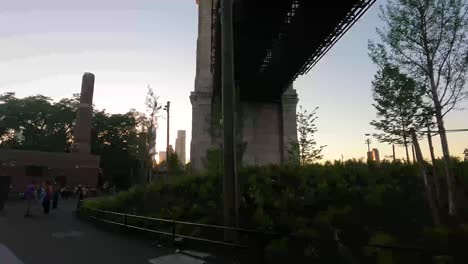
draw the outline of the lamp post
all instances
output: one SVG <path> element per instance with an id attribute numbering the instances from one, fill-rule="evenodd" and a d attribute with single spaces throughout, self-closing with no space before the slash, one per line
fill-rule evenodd
<path id="1" fill-rule="evenodd" d="M 368 146 L 368 152 L 372 151 L 370 149 L 371 139 L 369 137 L 371 134 L 367 133 L 364 135 L 368 137 L 365 141 L 365 144 L 369 145 Z"/>
<path id="2" fill-rule="evenodd" d="M 170 151 L 169 147 L 170 137 L 170 101 L 167 101 L 167 103 L 164 107 L 164 109 L 167 113 L 167 133 L 166 152 L 166 166 L 167 180 L 169 180 L 169 163 Z"/>
<path id="3" fill-rule="evenodd" d="M 370 135 L 372 135 L 367 133 L 364 135 L 368 138 L 365 141 L 365 145 L 366 143 L 368 147 L 367 158 L 368 161 L 373 161 L 374 159 L 374 155 L 372 151 L 371 153 L 371 150 L 370 145 L 372 141 L 371 140 Z"/>

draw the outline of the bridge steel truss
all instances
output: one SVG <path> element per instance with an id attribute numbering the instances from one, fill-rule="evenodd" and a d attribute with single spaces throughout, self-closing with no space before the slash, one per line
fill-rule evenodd
<path id="1" fill-rule="evenodd" d="M 294 81 L 298 76 L 308 73 L 317 63 L 374 3 L 377 0 L 339 0 L 321 1 L 301 0 L 235 0 L 234 5 L 234 37 L 235 71 L 236 84 L 240 87 L 241 99 L 254 100 L 261 98 L 265 100 L 279 99 L 281 95 Z M 220 33 L 219 12 L 219 5 L 213 4 L 212 43 L 211 68 L 214 73 L 220 68 L 221 51 L 219 37 Z"/>

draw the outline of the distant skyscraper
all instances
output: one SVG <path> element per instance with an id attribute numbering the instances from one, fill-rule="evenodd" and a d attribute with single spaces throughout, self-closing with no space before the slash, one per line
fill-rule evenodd
<path id="1" fill-rule="evenodd" d="M 182 163 L 182 164 L 186 164 L 186 131 L 184 130 L 178 130 L 176 142 L 176 147 L 175 151 L 179 159 Z"/>
<path id="2" fill-rule="evenodd" d="M 368 151 L 367 153 L 368 161 L 374 161 L 378 163 L 380 162 L 380 157 L 378 149 L 374 148 L 374 149 L 371 150 L 373 151 Z"/>
<path id="3" fill-rule="evenodd" d="M 375 148 L 372 150 L 373 154 L 373 160 L 379 163 L 380 161 L 380 157 L 378 149 Z"/>
<path id="4" fill-rule="evenodd" d="M 165 161 L 166 159 L 166 152 L 164 151 L 160 151 L 159 154 L 159 163 L 161 163 Z"/>

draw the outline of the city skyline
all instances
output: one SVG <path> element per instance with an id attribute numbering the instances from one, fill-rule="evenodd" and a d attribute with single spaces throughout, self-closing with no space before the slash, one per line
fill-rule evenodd
<path id="1" fill-rule="evenodd" d="M 175 146 L 175 152 L 177 155 L 180 162 L 184 165 L 186 164 L 186 131 L 184 130 L 177 130 L 177 136 Z"/>
<path id="2" fill-rule="evenodd" d="M 122 113 L 134 108 L 144 113 L 144 101 L 147 85 L 153 87 L 161 102 L 171 101 L 171 143 L 175 143 L 177 130 L 186 130 L 190 141 L 191 129 L 191 107 L 189 96 L 194 84 L 197 29 L 197 6 L 194 0 L 166 1 L 153 2 L 149 1 L 112 1 L 112 10 L 109 0 L 96 5 L 89 0 L 79 6 L 61 5 L 60 1 L 46 0 L 40 4 L 31 4 L 26 7 L 13 3 L 2 4 L 3 11 L 0 22 L 12 26 L 0 29 L 0 46 L 4 52 L 0 56 L 0 69 L 3 74 L 0 84 L 0 93 L 12 91 L 21 97 L 36 94 L 43 94 L 57 100 L 79 92 L 82 72 L 89 71 L 96 74 L 95 103 L 97 109 L 104 109 L 111 113 Z M 319 106 L 316 139 L 319 145 L 328 145 L 324 150 L 324 158 L 328 160 L 356 158 L 365 158 L 367 147 L 364 143 L 366 133 L 375 132 L 369 123 L 376 116 L 372 104 L 371 82 L 376 69 L 367 56 L 367 39 L 377 40 L 374 27 L 381 25 L 378 19 L 378 5 L 386 2 L 382 0 L 377 2 L 306 76 L 302 76 L 294 83 L 299 95 L 299 104 L 310 110 Z M 468 133 L 450 133 L 449 140 L 452 155 L 461 156 L 468 143 Z M 466 112 L 451 112 L 446 119 L 446 129 L 468 128 Z M 164 150 L 166 145 L 165 120 L 160 117 L 156 151 Z M 391 154 L 391 145 L 380 144 L 373 140 L 372 147 L 379 149 L 382 158 Z M 435 137 L 435 155 L 441 156 L 439 140 Z M 403 158 L 403 148 L 397 147 L 397 157 Z M 427 144 L 423 141 L 421 146 L 427 159 Z M 190 144 L 187 144 L 186 153 L 190 154 Z"/>

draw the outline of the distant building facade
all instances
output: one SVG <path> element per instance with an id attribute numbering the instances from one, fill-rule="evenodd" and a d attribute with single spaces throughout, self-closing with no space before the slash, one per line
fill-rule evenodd
<path id="1" fill-rule="evenodd" d="M 167 157 L 166 151 L 160 151 L 159 154 L 159 163 L 161 163 L 165 161 L 166 161 L 166 157 Z"/>
<path id="2" fill-rule="evenodd" d="M 177 137 L 175 147 L 175 151 L 179 159 L 182 164 L 186 164 L 186 131 L 184 130 L 178 130 L 177 135 Z"/>
<path id="3" fill-rule="evenodd" d="M 367 154 L 368 161 L 373 161 L 379 163 L 380 161 L 380 155 L 378 149 L 374 148 L 374 149 L 371 150 L 373 151 L 368 151 Z"/>
<path id="4" fill-rule="evenodd" d="M 378 149 L 375 148 L 372 150 L 373 154 L 374 161 L 379 162 L 380 162 L 380 157 Z"/>

